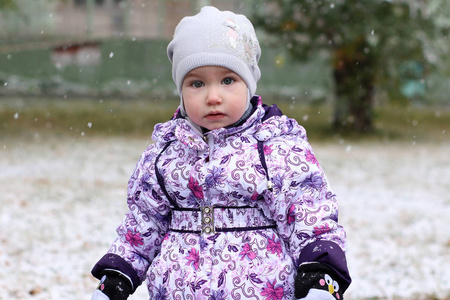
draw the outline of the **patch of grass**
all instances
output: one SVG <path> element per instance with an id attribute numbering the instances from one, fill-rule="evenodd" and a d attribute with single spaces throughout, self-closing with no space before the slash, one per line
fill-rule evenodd
<path id="1" fill-rule="evenodd" d="M 450 107 L 424 106 L 416 106 L 410 105 L 406 106 L 390 105 L 376 106 L 374 114 L 374 125 L 375 129 L 373 132 L 361 134 L 359 133 L 333 130 L 331 125 L 332 121 L 333 108 L 329 105 L 324 104 L 316 105 L 293 104 L 284 102 L 277 105 L 289 116 L 294 118 L 305 127 L 311 140 L 325 141 L 331 139 L 337 141 L 344 140 L 364 140 L 384 142 L 395 141 L 430 142 L 450 142 Z"/>
<path id="2" fill-rule="evenodd" d="M 151 100 L 83 99 L 75 99 L 14 98 L 10 99 L 0 99 L 0 135 L 9 137 L 20 136 L 24 137 L 37 134 L 48 135 L 99 136 L 128 135 L 149 137 L 156 123 L 163 122 L 171 117 L 178 104 L 174 101 L 160 100 Z"/>
<path id="3" fill-rule="evenodd" d="M 74 99 L 20 98 L 0 98 L 0 137 L 27 137 L 35 135 L 44 136 L 48 135 L 59 136 L 132 136 L 149 138 L 156 123 L 163 122 L 171 118 L 179 103 L 177 98 L 160 100 L 124 99 Z M 425 142 L 433 141 L 437 142 L 450 141 L 450 107 L 410 106 L 405 107 L 392 105 L 377 107 L 375 111 L 375 132 L 363 135 L 345 132 L 336 132 L 331 129 L 332 107 L 328 104 L 315 104 L 309 105 L 280 100 L 277 104 L 284 113 L 295 119 L 306 128 L 310 140 L 315 141 L 344 140 L 400 141 Z"/>
<path id="4" fill-rule="evenodd" d="M 439 142 L 450 141 L 450 107 L 426 106 L 414 106 L 410 105 L 405 107 L 393 105 L 388 106 L 382 106 L 377 109 L 377 116 L 375 124 L 377 130 L 384 138 L 389 140 L 398 139 L 418 141 L 434 141 Z"/>

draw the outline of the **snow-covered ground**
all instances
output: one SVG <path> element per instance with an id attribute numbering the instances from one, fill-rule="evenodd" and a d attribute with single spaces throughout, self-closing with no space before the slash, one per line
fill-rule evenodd
<path id="1" fill-rule="evenodd" d="M 147 144 L 146 140 L 115 138 L 90 138 L 81 136 L 73 141 L 67 138 L 23 138 L 0 140 L 0 299 L 89 299 L 97 281 L 90 276 L 91 267 L 105 252 L 115 236 L 115 227 L 119 224 L 126 209 L 125 198 L 127 181 L 136 161 Z M 437 299 L 450 299 L 450 144 L 425 144 L 404 142 L 387 144 L 365 143 L 316 144 L 314 148 L 340 201 L 340 221 L 347 228 L 349 245 L 348 260 L 353 282 L 346 295 L 346 299 L 427 299 L 423 295 L 435 295 Z M 142 287 L 129 299 L 146 299 L 146 289 Z"/>

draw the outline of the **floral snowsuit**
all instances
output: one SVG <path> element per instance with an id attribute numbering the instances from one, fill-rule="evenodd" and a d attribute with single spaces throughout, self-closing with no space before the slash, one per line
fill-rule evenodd
<path id="1" fill-rule="evenodd" d="M 119 236 L 108 252 L 92 270 L 97 278 L 105 268 L 118 270 L 130 278 L 134 289 L 146 279 L 151 299 L 294 299 L 293 283 L 299 263 L 313 260 L 326 263 L 340 274 L 347 274 L 344 251 L 346 243 L 345 230 L 337 223 L 338 207 L 336 199 L 306 137 L 305 129 L 281 113 L 276 106 L 263 106 L 260 97 L 253 97 L 254 110 L 252 114 L 241 126 L 213 130 L 201 135 L 184 118 L 176 117 L 165 123 L 156 125 L 153 136 L 154 142 L 143 154 L 129 182 L 127 199 L 129 210 L 117 231 Z"/>

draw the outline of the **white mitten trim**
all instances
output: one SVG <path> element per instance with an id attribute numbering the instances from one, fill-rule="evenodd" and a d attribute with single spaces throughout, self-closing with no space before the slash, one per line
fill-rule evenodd
<path id="1" fill-rule="evenodd" d="M 110 300 L 110 298 L 102 292 L 101 291 L 97 289 L 98 290 L 95 290 L 92 296 L 91 300 Z"/>
<path id="2" fill-rule="evenodd" d="M 300 299 L 305 300 L 336 300 L 330 293 L 324 290 L 314 289 L 310 289 L 306 297 Z"/>

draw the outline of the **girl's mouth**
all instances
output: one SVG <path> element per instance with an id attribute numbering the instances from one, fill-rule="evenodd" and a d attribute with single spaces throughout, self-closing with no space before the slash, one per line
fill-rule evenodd
<path id="1" fill-rule="evenodd" d="M 223 118 L 224 116 L 225 118 L 225 114 L 224 114 L 220 112 L 212 112 L 206 115 L 206 119 L 211 120 L 219 120 Z"/>

